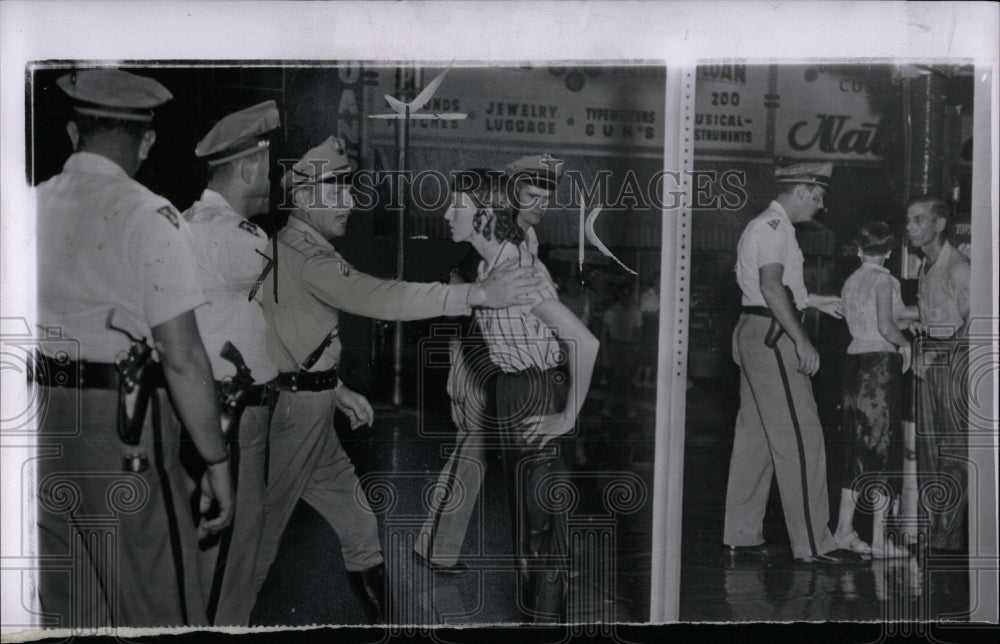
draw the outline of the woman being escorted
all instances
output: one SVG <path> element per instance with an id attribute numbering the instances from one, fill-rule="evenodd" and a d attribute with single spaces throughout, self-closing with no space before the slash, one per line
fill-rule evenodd
<path id="1" fill-rule="evenodd" d="M 909 342 L 898 329 L 898 322 L 905 317 L 899 283 L 883 265 L 896 243 L 889 226 L 881 222 L 867 222 L 860 228 L 855 241 L 862 264 L 846 281 L 842 290 L 846 318 L 852 338 L 844 364 L 843 393 L 844 434 L 846 438 L 844 478 L 838 524 L 833 538 L 839 547 L 878 558 L 906 557 L 909 551 L 885 539 L 884 525 L 890 502 L 888 492 L 897 497 L 900 492 L 901 450 L 901 398 L 902 374 L 910 368 L 911 352 Z M 857 498 L 862 492 L 875 508 L 873 519 L 873 543 L 869 545 L 860 539 L 852 526 Z"/>
<path id="2" fill-rule="evenodd" d="M 500 174 L 474 169 L 456 175 L 452 203 L 445 216 L 455 242 L 470 242 L 483 259 L 478 270 L 481 281 L 496 265 L 514 260 L 521 266 L 538 266 L 545 280 L 539 291 L 523 304 L 505 309 L 476 309 L 476 316 L 490 353 L 490 359 L 502 372 L 496 377 L 496 404 L 515 551 L 520 571 L 521 609 L 531 614 L 536 622 L 566 621 L 568 551 L 565 517 L 557 506 L 564 493 L 562 442 L 550 443 L 572 431 L 588 391 L 599 344 L 588 328 L 561 303 L 549 273 L 523 243 L 523 230 L 516 224 L 517 204 L 513 186 Z M 559 366 L 566 364 L 570 382 Z"/>

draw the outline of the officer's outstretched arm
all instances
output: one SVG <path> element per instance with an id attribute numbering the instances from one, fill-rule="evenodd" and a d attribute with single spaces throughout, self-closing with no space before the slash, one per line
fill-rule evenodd
<path id="1" fill-rule="evenodd" d="M 232 519 L 234 499 L 227 452 L 222 431 L 211 366 L 198 331 L 193 311 L 188 311 L 152 328 L 153 339 L 163 367 L 164 374 L 179 416 L 187 429 L 200 455 L 207 463 L 218 463 L 208 467 L 208 476 L 214 497 L 219 503 L 219 516 L 205 523 L 205 529 L 216 531 L 226 527 Z"/>
<path id="2" fill-rule="evenodd" d="M 541 281 L 530 268 L 500 271 L 496 277 L 492 274 L 482 285 L 462 284 L 420 283 L 376 278 L 349 267 L 339 256 L 314 256 L 305 262 L 302 271 L 302 279 L 309 293 L 333 308 L 354 314 L 384 320 L 415 320 L 446 316 L 467 315 L 473 306 L 505 307 L 517 303 L 523 303 L 522 296 L 538 289 Z"/>

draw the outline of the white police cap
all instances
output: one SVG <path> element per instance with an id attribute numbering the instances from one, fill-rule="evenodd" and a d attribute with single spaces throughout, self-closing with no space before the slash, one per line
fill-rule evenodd
<path id="1" fill-rule="evenodd" d="M 59 78 L 56 83 L 66 94 L 76 102 L 73 108 L 78 113 L 90 116 L 149 123 L 153 117 L 152 108 L 159 106 L 173 98 L 172 94 L 160 83 L 150 78 L 136 75 L 119 69 L 103 68 L 74 71 Z"/>
<path id="2" fill-rule="evenodd" d="M 219 120 L 215 125 L 196 146 L 195 155 L 206 160 L 209 166 L 217 165 L 253 154 L 268 147 L 269 141 L 262 136 L 280 127 L 280 115 L 274 100 L 269 100 L 228 115 Z"/>

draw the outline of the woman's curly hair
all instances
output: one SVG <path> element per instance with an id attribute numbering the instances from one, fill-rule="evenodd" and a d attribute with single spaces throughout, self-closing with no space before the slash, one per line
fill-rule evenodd
<path id="1" fill-rule="evenodd" d="M 524 232 L 516 223 L 517 215 L 515 185 L 502 172 L 480 168 L 474 168 L 453 173 L 452 191 L 468 194 L 477 210 L 473 219 L 473 229 L 487 240 L 494 239 L 499 242 L 508 241 L 516 245 L 524 241 Z"/>

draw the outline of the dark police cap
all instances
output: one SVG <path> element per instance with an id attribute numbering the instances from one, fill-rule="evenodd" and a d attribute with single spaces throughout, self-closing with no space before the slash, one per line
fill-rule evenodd
<path id="1" fill-rule="evenodd" d="M 269 147 L 269 141 L 262 137 L 269 132 L 280 127 L 280 116 L 275 101 L 269 100 L 230 114 L 218 121 L 215 125 L 196 146 L 195 155 L 200 158 L 205 158 L 209 166 L 217 165 L 253 154 Z"/>
<path id="2" fill-rule="evenodd" d="M 554 191 L 561 176 L 563 161 L 548 154 L 525 156 L 506 166 L 506 174 L 516 181 L 524 181 L 541 188 Z"/>
<path id="3" fill-rule="evenodd" d="M 74 71 L 59 78 L 56 83 L 65 93 L 75 101 L 73 109 L 80 114 L 91 116 L 140 122 L 150 122 L 153 117 L 152 108 L 159 106 L 173 98 L 172 94 L 160 83 L 150 78 L 137 75 L 118 69 L 105 68 Z"/>
<path id="4" fill-rule="evenodd" d="M 349 177 L 352 171 L 351 163 L 347 153 L 345 142 L 339 138 L 331 136 L 320 144 L 306 152 L 301 159 L 294 164 L 291 169 L 281 180 L 284 187 L 322 183 L 337 180 L 342 181 Z"/>

